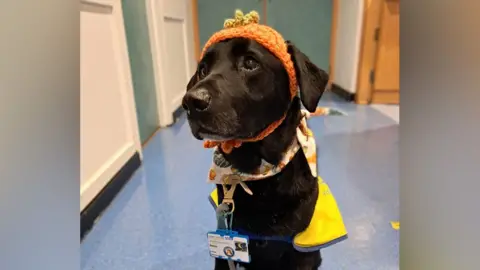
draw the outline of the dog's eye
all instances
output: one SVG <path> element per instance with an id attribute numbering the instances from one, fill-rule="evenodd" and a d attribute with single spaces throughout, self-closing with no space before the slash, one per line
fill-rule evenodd
<path id="1" fill-rule="evenodd" d="M 203 63 L 201 63 L 198 68 L 198 73 L 199 79 L 202 79 L 207 75 L 208 71 L 207 66 Z"/>
<path id="2" fill-rule="evenodd" d="M 252 57 L 251 57 L 248 56 L 243 59 L 243 63 L 241 64 L 241 68 L 245 70 L 250 71 L 256 70 L 259 66 L 258 62 Z"/>

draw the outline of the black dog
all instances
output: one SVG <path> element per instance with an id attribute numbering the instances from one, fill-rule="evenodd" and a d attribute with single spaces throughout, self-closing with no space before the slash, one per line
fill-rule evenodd
<path id="1" fill-rule="evenodd" d="M 254 137 L 275 121 L 287 113 L 285 120 L 274 132 L 261 141 L 243 144 L 224 157 L 237 169 L 246 172 L 253 172 L 259 166 L 262 158 L 275 166 L 296 135 L 296 130 L 301 118 L 301 101 L 306 109 L 313 112 L 328 82 L 328 74 L 314 65 L 309 59 L 292 44 L 288 42 L 288 51 L 294 63 L 301 97 L 295 97 L 292 102 L 289 90 L 288 76 L 281 62 L 272 54 L 257 42 L 241 38 L 235 38 L 212 45 L 201 60 L 196 73 L 187 84 L 187 92 L 183 100 L 183 106 L 188 114 L 188 119 L 193 135 L 198 139 L 222 140 L 248 138 Z M 305 155 L 299 150 L 292 161 L 279 173 L 265 180 L 249 182 L 248 186 L 253 192 L 253 197 L 243 192 L 236 192 L 234 197 L 236 205 L 233 222 L 233 229 L 239 228 L 257 235 L 268 236 L 293 236 L 305 230 L 312 216 L 318 194 L 317 179 L 312 176 Z M 279 241 L 261 241 L 251 240 L 249 244 L 251 263 L 241 265 L 246 269 L 303 269 L 307 270 L 317 269 L 322 261 L 320 251 L 304 253 L 295 250 L 291 243 Z M 216 260 L 215 269 L 229 269 L 226 260 Z M 223 199 L 222 187 L 218 187 L 219 202 Z"/>

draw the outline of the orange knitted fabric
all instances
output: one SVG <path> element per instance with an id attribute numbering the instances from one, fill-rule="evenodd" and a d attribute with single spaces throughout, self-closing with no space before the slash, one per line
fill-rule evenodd
<path id="1" fill-rule="evenodd" d="M 258 24 L 258 13 L 253 11 L 246 15 L 237 10 L 235 15 L 235 19 L 230 19 L 225 22 L 225 28 L 212 35 L 205 45 L 202 54 L 203 55 L 210 46 L 223 40 L 240 37 L 254 40 L 267 49 L 279 59 L 282 63 L 289 76 L 289 87 L 292 100 L 297 95 L 297 83 L 294 65 L 288 52 L 286 42 L 280 34 L 269 26 Z M 204 147 L 211 148 L 220 145 L 225 153 L 229 153 L 235 148 L 241 147 L 242 142 L 252 142 L 261 140 L 269 135 L 282 123 L 286 116 L 285 114 L 282 118 L 271 124 L 257 136 L 253 138 L 238 140 L 233 140 L 222 142 L 205 141 Z M 248 21 L 246 16 L 250 16 Z"/>

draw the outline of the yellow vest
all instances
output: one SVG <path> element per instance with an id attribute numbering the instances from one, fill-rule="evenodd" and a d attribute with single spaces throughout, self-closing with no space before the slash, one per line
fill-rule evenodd
<path id="1" fill-rule="evenodd" d="M 319 192 L 314 212 L 310 221 L 309 225 L 306 230 L 294 236 L 292 243 L 295 249 L 301 252 L 308 252 L 315 251 L 339 242 L 347 238 L 347 232 L 342 217 L 335 199 L 328 186 L 319 176 L 318 178 Z M 212 204 L 215 208 L 219 205 L 217 189 L 214 189 L 211 193 L 209 198 Z"/>

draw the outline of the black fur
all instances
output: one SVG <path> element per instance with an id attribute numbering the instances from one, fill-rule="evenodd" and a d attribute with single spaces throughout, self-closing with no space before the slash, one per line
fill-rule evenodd
<path id="1" fill-rule="evenodd" d="M 252 172 L 259 166 L 262 159 L 277 165 L 283 153 L 295 137 L 295 132 L 300 120 L 301 101 L 308 111 L 314 111 L 328 81 L 328 75 L 313 64 L 293 44 L 287 43 L 296 69 L 300 88 L 300 96 L 291 100 L 288 87 L 288 76 L 280 61 L 255 41 L 237 38 L 213 45 L 208 51 L 199 64 L 199 68 L 188 84 L 183 106 L 188 112 L 188 119 L 194 136 L 199 139 L 219 139 L 246 138 L 254 136 L 287 113 L 286 119 L 273 133 L 261 141 L 243 144 L 224 157 L 236 168 L 246 172 Z M 306 228 L 313 213 L 318 193 L 317 180 L 312 176 L 303 152 L 299 151 L 288 165 L 278 174 L 268 179 L 246 183 L 254 193 L 252 197 L 239 188 L 234 196 L 236 206 L 233 222 L 233 229 L 240 228 L 254 234 L 266 236 L 293 236 Z M 286 269 L 317 269 L 321 263 L 320 252 L 301 253 L 296 251 L 291 244 L 279 241 L 259 241 L 251 240 L 249 247 L 251 256 L 251 263 L 242 265 L 246 269 Z M 216 260 L 215 269 L 228 269 L 227 261 Z M 223 199 L 222 190 L 219 186 L 219 201 Z M 207 91 L 201 94 L 197 91 Z"/>

